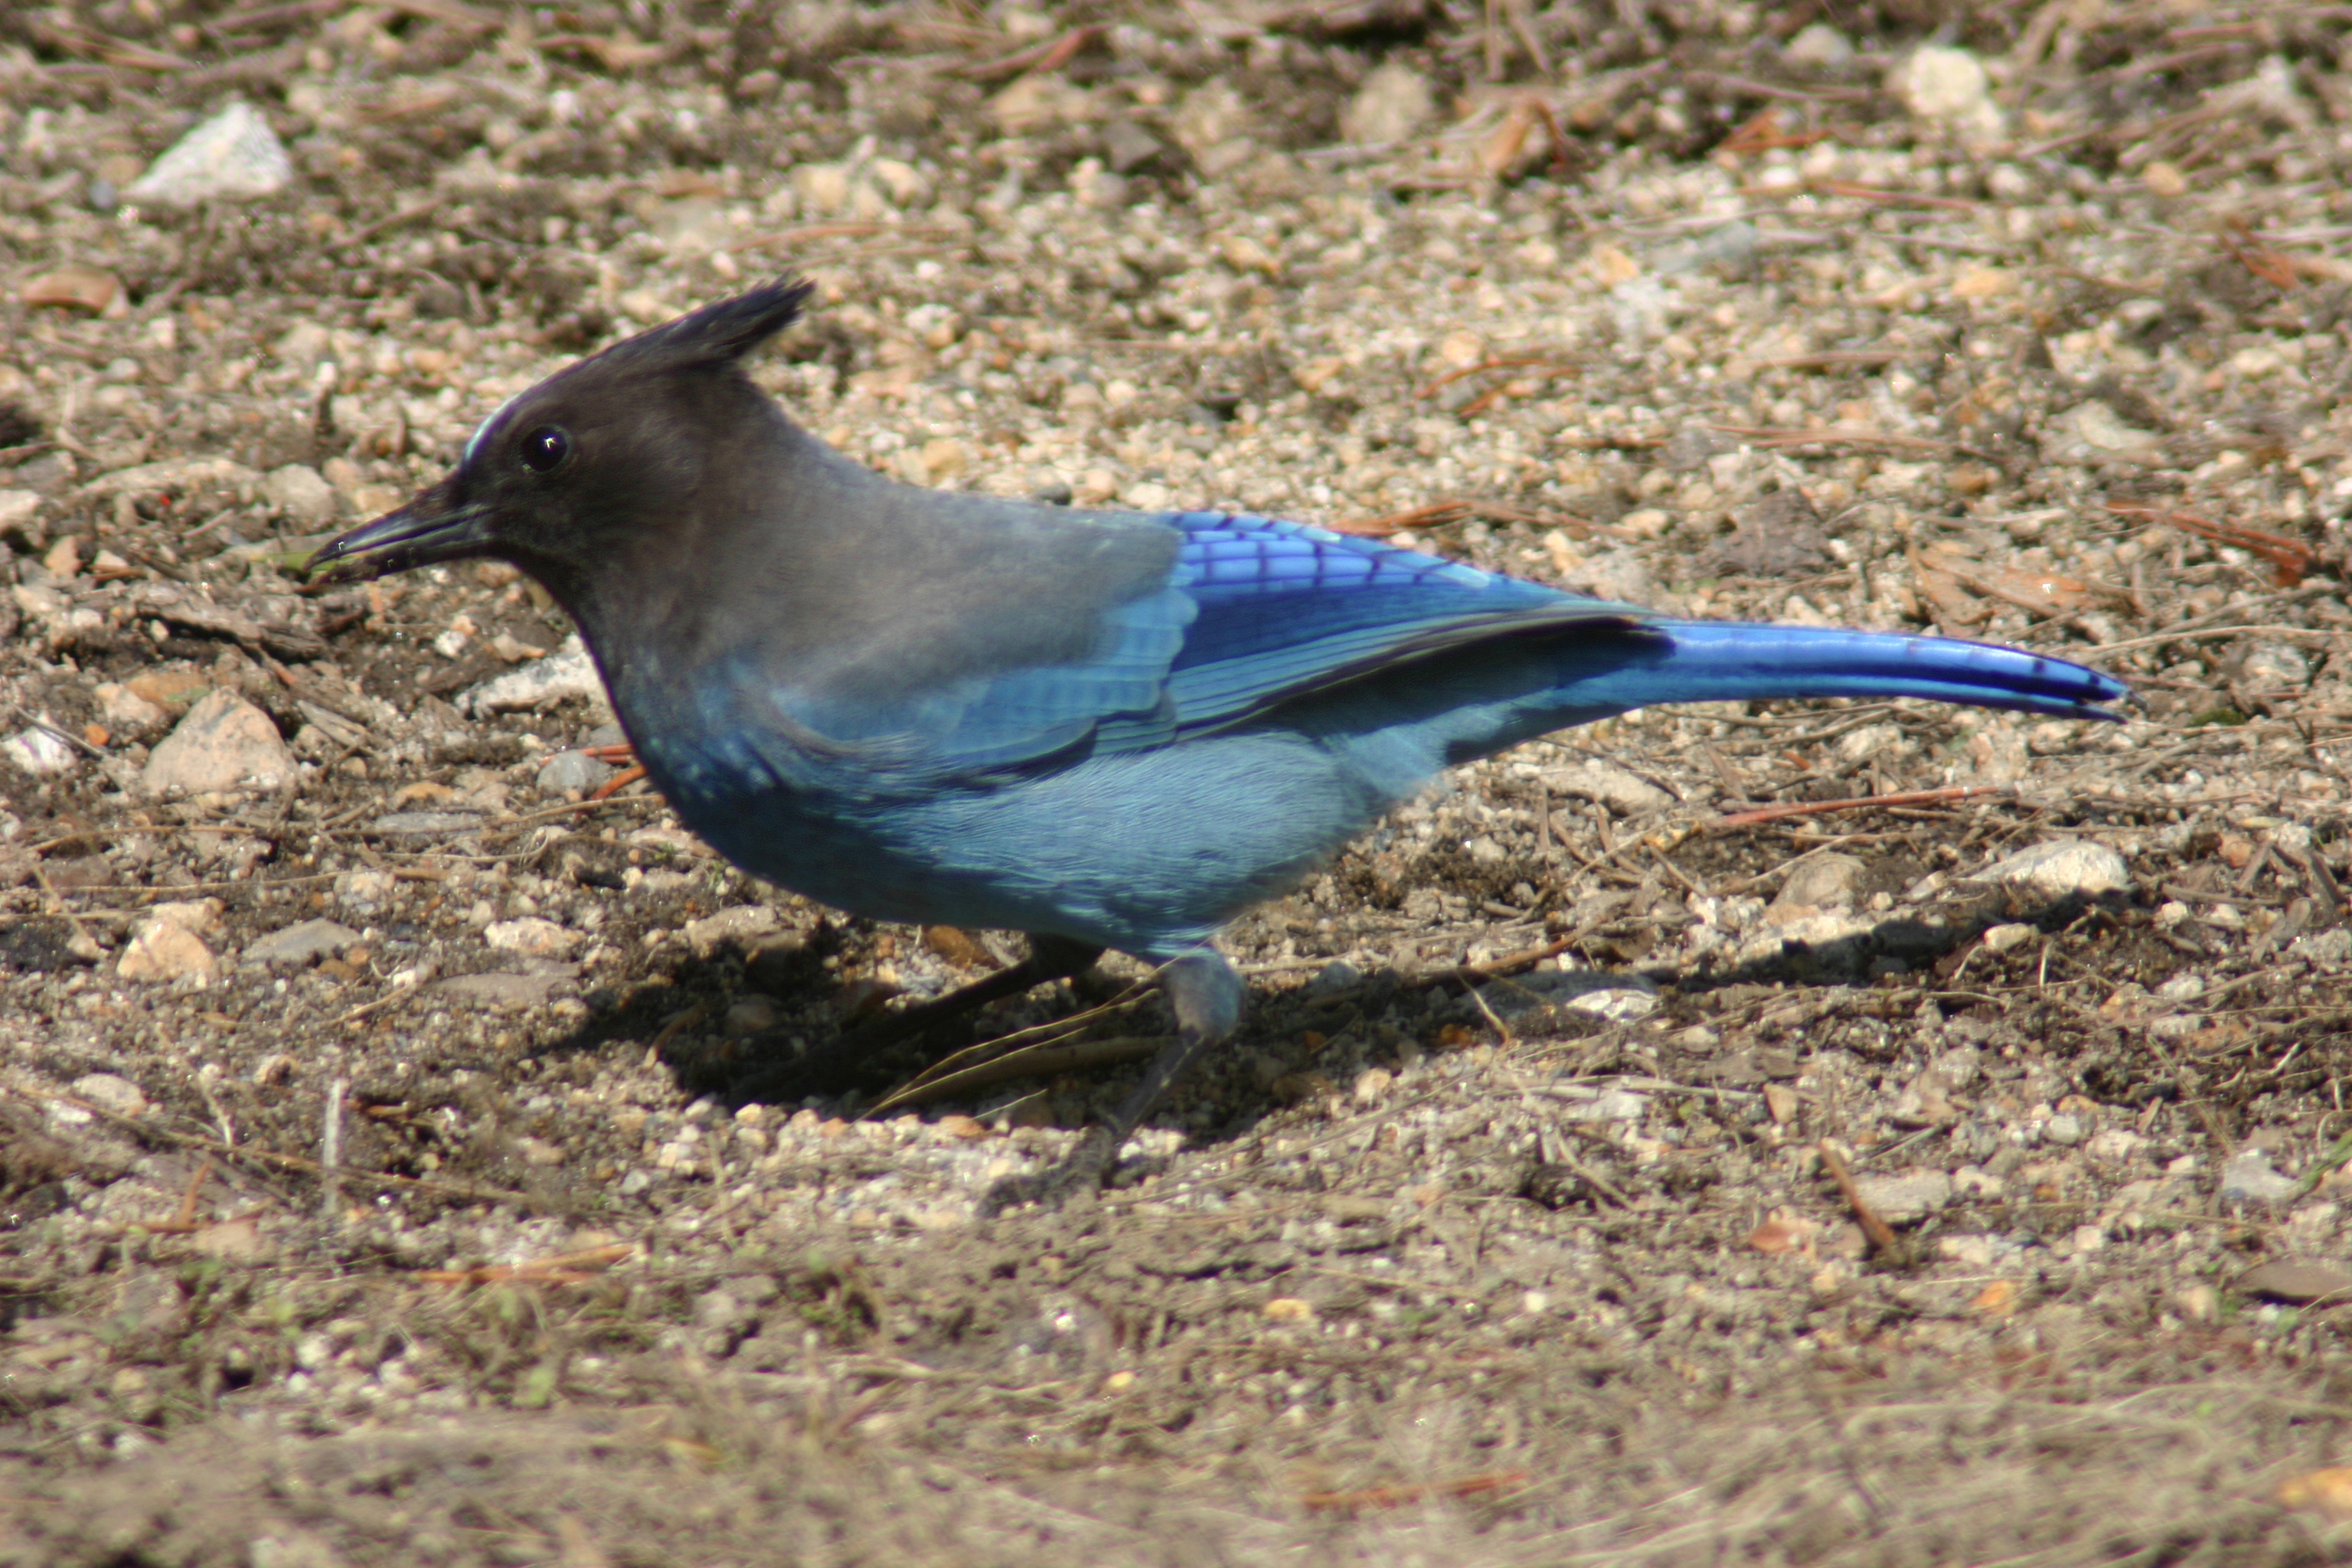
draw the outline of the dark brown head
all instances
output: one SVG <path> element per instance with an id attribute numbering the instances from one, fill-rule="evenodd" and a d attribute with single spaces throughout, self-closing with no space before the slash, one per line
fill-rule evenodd
<path id="1" fill-rule="evenodd" d="M 468 442 L 456 468 L 400 508 L 337 537 L 313 556 L 307 569 L 334 578 L 362 578 L 465 557 L 498 557 L 525 569 L 563 596 L 593 571 L 659 544 L 646 537 L 647 519 L 692 518 L 713 494 L 740 491 L 753 468 L 774 460 L 784 417 L 740 368 L 744 354 L 793 321 L 809 285 L 781 280 L 716 303 L 620 342 L 521 392 L 488 417 Z"/>

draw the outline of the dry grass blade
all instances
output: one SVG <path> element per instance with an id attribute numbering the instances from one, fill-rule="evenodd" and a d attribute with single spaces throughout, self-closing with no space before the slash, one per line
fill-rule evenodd
<path id="1" fill-rule="evenodd" d="M 1465 520 L 1475 514 L 1472 503 L 1457 500 L 1445 500 L 1428 503 L 1382 517 L 1331 524 L 1334 531 L 1370 536 L 1378 536 L 1416 528 L 1442 527 Z"/>
<path id="2" fill-rule="evenodd" d="M 178 1212 L 169 1220 L 141 1222 L 140 1228 L 158 1234 L 189 1234 L 204 1227 L 196 1218 L 197 1204 L 204 1184 L 212 1173 L 213 1162 L 209 1156 L 201 1161 L 190 1178 Z"/>
<path id="3" fill-rule="evenodd" d="M 1578 367 L 1573 363 L 1541 355 L 1519 355 L 1495 358 L 1446 373 L 1431 381 L 1414 395 L 1423 401 L 1429 400 L 1444 388 L 1468 377 L 1503 369 L 1541 369 L 1557 374 L 1573 373 Z"/>
<path id="4" fill-rule="evenodd" d="M 1791 818 L 1844 811 L 1944 805 L 1969 799 L 2009 795 L 2013 792 L 2000 786 L 1956 786 L 1942 789 L 1905 792 L 1828 801 L 1785 803 L 1725 815 L 1702 825 L 1702 831 L 1718 833 Z"/>
<path id="5" fill-rule="evenodd" d="M 412 1277 L 420 1282 L 468 1287 L 499 1284 L 577 1284 L 589 1282 L 617 1264 L 634 1257 L 638 1249 L 634 1244 L 621 1243 L 599 1246 L 555 1257 L 510 1265 L 486 1265 L 462 1269 L 418 1270 Z"/>
<path id="6" fill-rule="evenodd" d="M 271 5 L 231 13 L 201 24 L 204 31 L 216 37 L 226 37 L 244 33 L 292 26 L 334 15 L 348 8 L 347 0 L 296 0 L 290 4 Z"/>
<path id="7" fill-rule="evenodd" d="M 996 1055 L 1023 1048 L 1037 1043 L 1065 1041 L 1092 1023 L 1131 1009 L 1154 994 L 1154 983 L 1146 981 L 1130 984 L 1108 1001 L 1055 1020 L 979 1042 L 941 1058 L 904 1087 L 914 1088 L 931 1081 L 936 1074 L 959 1070 Z"/>
<path id="8" fill-rule="evenodd" d="M 181 57 L 89 29 L 56 11 L 37 15 L 28 20 L 29 30 L 41 41 L 64 52 L 100 61 L 108 66 L 161 75 L 194 70 L 194 63 Z"/>
<path id="9" fill-rule="evenodd" d="M 1012 1079 L 1047 1077 L 1150 1057 L 1167 1043 L 1167 1037 L 1118 1037 L 1032 1045 L 950 1073 L 933 1072 L 885 1096 L 865 1114 L 878 1117 L 916 1105 L 965 1095 Z"/>
<path id="10" fill-rule="evenodd" d="M 1803 428 L 1757 426 L 1717 423 L 1707 427 L 1733 436 L 1748 445 L 1768 448 L 1783 448 L 1819 445 L 1969 456 L 1994 461 L 1993 456 L 1950 441 L 1888 433 L 1864 426 L 1846 425 Z"/>
<path id="11" fill-rule="evenodd" d="M 2297 269 L 2294 258 L 2256 239 L 2242 221 L 2232 220 L 2222 230 L 2221 241 L 2234 258 L 2256 277 L 2283 290 L 2297 288 Z"/>
<path id="12" fill-rule="evenodd" d="M 1102 35 L 1105 29 L 1098 24 L 1076 27 L 1052 40 L 995 58 L 956 68 L 952 74 L 981 81 L 1003 80 L 1027 73 L 1047 73 L 1060 69 Z"/>
<path id="13" fill-rule="evenodd" d="M 1318 1512 L 1354 1512 L 1397 1508 L 1437 1497 L 1463 1497 L 1508 1490 L 1524 1486 L 1532 1479 L 1527 1470 L 1507 1469 L 1426 1483 L 1394 1484 L 1347 1491 L 1309 1493 L 1300 1499 L 1301 1507 Z"/>
<path id="14" fill-rule="evenodd" d="M 2318 551 L 2302 541 L 2271 531 L 2213 521 L 2192 514 L 2136 502 L 2108 500 L 2105 510 L 2118 515 L 2138 517 L 2179 528 L 2211 541 L 2249 551 L 2273 564 L 2275 585 L 2284 589 L 2295 588 L 2318 563 Z"/>
<path id="15" fill-rule="evenodd" d="M 1499 501 L 1448 498 L 1378 518 L 1328 523 L 1334 532 L 1377 537 L 1414 529 L 1444 527 L 1475 518 L 1507 523 L 1522 523 L 1549 530 L 1556 528 L 1580 539 L 1599 532 L 1624 538 L 1623 531 L 1562 512 L 1540 511 Z"/>
<path id="16" fill-rule="evenodd" d="M 1899 1240 L 1892 1228 L 1869 1205 L 1839 1152 L 1826 1140 L 1816 1145 L 1821 1162 L 1848 1204 L 1858 1224 L 1874 1248 L 1884 1252 L 1896 1247 Z"/>
<path id="17" fill-rule="evenodd" d="M 1770 150 L 1804 148 L 1828 139 L 1837 133 L 1829 128 L 1798 129 L 1802 118 L 1794 109 L 1774 104 L 1741 124 L 1718 145 L 1717 151 L 1741 156 L 1752 156 Z"/>

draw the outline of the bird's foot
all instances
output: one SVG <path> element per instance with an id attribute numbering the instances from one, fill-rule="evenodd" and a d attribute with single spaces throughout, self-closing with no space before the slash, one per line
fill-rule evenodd
<path id="1" fill-rule="evenodd" d="M 1097 1124 L 1087 1128 L 1076 1148 L 1061 1163 L 1034 1175 L 1009 1178 L 994 1184 L 982 1199 L 977 1212 L 984 1219 L 1031 1205 L 1049 1212 L 1056 1212 L 1075 1200 L 1094 1201 L 1111 1176 L 1123 1139 L 1114 1129 Z"/>
<path id="2" fill-rule="evenodd" d="M 1232 1035 L 1239 1017 L 1242 989 L 1240 978 L 1223 958 L 1204 947 L 1179 956 L 1162 966 L 1159 983 L 1169 997 L 1179 1025 L 1178 1037 L 1162 1048 L 1127 1099 L 1105 1123 L 1091 1126 L 1068 1160 L 1037 1176 L 1003 1181 L 991 1189 L 979 1207 L 985 1218 L 1029 1203 L 1056 1210 L 1081 1194 L 1097 1194 L 1116 1168 L 1118 1151 L 1165 1098 L 1169 1090 L 1200 1056 Z"/>

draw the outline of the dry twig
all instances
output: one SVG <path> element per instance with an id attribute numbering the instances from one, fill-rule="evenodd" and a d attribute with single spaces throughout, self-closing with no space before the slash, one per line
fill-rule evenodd
<path id="1" fill-rule="evenodd" d="M 1873 1211 L 1863 1196 L 1846 1163 L 1832 1144 L 1825 1140 L 1815 1146 L 1824 1169 L 1837 1185 L 1854 1215 L 1856 1220 L 1874 1247 L 1885 1252 L 1897 1246 L 1897 1237 L 1890 1226 Z"/>

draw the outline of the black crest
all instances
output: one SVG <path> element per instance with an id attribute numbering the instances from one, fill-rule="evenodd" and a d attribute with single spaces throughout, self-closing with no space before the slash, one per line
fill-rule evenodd
<path id="1" fill-rule="evenodd" d="M 718 301 L 617 343 L 598 357 L 625 362 L 656 363 L 671 366 L 730 364 L 795 321 L 813 285 L 803 280 L 777 279 L 730 299 Z"/>

